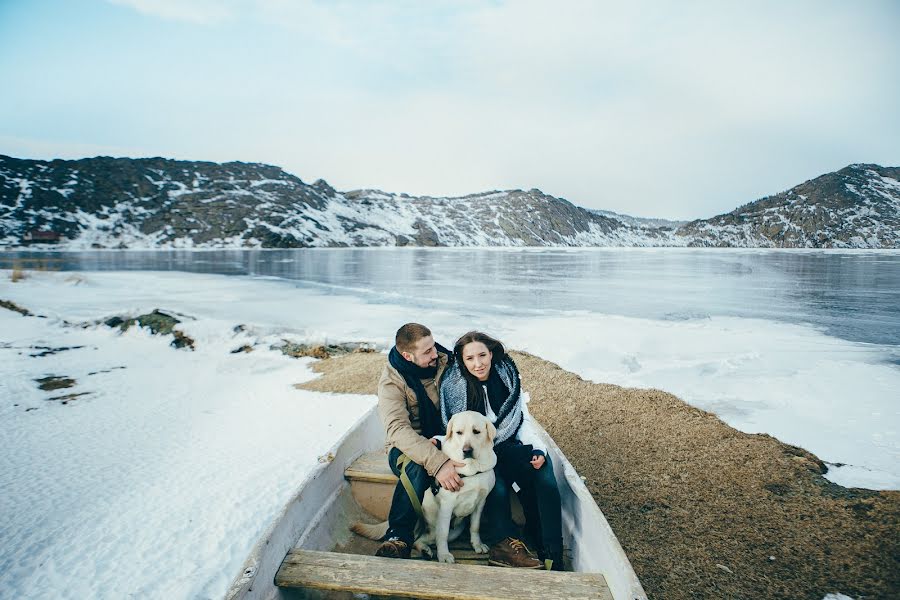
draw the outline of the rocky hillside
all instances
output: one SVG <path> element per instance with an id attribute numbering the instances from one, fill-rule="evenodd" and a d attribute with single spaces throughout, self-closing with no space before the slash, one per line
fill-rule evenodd
<path id="1" fill-rule="evenodd" d="M 0 246 L 15 247 L 31 244 L 68 249 L 109 248 L 189 248 L 395 246 L 754 246 L 900 247 L 898 228 L 900 189 L 897 170 L 868 165 L 855 165 L 713 219 L 682 224 L 585 209 L 537 190 L 495 191 L 459 197 L 416 197 L 373 190 L 338 192 L 321 179 L 310 185 L 277 167 L 252 163 L 223 163 L 101 157 L 71 161 L 37 161 L 0 156 Z"/>
<path id="2" fill-rule="evenodd" d="M 310 185 L 276 167 L 260 164 L 191 162 L 160 159 L 129 159 L 97 158 L 72 161 L 33 161 L 0 156 L 0 245 L 17 246 L 40 229 L 59 233 L 59 245 L 69 248 L 309 247 L 333 246 L 590 246 L 666 244 L 677 243 L 668 230 L 645 231 L 575 206 L 565 200 L 548 196 L 538 190 L 491 192 L 455 198 L 414 197 L 364 189 L 340 194 L 321 179 Z"/>
<path id="3" fill-rule="evenodd" d="M 900 248 L 900 168 L 865 164 L 856 164 L 808 181 L 789 190 L 742 206 L 729 213 L 705 220 L 694 221 L 679 227 L 677 234 L 688 239 L 691 246 L 720 246 L 806 248 Z"/>

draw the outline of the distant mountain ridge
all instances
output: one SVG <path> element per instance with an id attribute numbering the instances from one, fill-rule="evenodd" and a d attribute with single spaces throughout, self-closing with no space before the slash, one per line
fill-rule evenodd
<path id="1" fill-rule="evenodd" d="M 695 246 L 821 247 L 832 248 L 900 248 L 900 168 L 866 164 L 855 164 L 805 182 L 786 191 L 744 205 L 729 213 L 709 219 L 690 222 L 679 228 L 679 234 L 693 238 Z"/>
<path id="2" fill-rule="evenodd" d="M 20 159 L 0 155 L 0 247 L 13 248 L 37 242 L 62 249 L 117 248 L 262 248 L 378 246 L 686 246 L 900 248 L 900 169 L 855 164 L 716 217 L 687 223 L 640 218 L 583 208 L 535 189 L 485 192 L 458 197 L 411 196 L 368 189 L 338 192 L 322 179 L 309 184 L 277 167 L 258 163 L 177 161 L 160 158 L 96 158 L 44 161 Z"/>
<path id="3" fill-rule="evenodd" d="M 618 220 L 628 225 L 651 228 L 658 228 L 662 227 L 675 229 L 689 222 L 657 218 L 636 217 L 601 209 L 587 209 L 597 214 Z"/>

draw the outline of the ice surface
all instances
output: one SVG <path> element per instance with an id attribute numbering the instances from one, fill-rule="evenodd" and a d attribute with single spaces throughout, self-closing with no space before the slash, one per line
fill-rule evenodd
<path id="1" fill-rule="evenodd" d="M 874 489 L 890 489 L 895 490 L 900 489 L 900 476 L 893 472 L 850 465 L 837 465 L 829 464 L 826 477 L 833 482 L 846 487 L 856 487 Z"/>

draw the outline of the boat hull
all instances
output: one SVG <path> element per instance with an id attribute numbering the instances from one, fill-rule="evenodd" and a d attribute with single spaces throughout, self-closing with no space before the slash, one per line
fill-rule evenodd
<path id="1" fill-rule="evenodd" d="M 317 468 L 303 481 L 292 499 L 254 547 L 243 568 L 226 595 L 227 600 L 266 600 L 295 597 L 274 585 L 274 576 L 289 550 L 296 547 L 314 550 L 330 550 L 341 543 L 335 537 L 348 536 L 348 514 L 354 517 L 345 504 L 353 502 L 344 473 L 358 456 L 382 448 L 384 441 L 384 432 L 376 413 L 372 408 L 340 440 Z M 645 600 L 646 595 L 631 565 L 607 521 L 580 477 L 553 440 L 539 425 L 535 424 L 551 456 L 562 502 L 564 544 L 570 549 L 573 569 L 577 571 L 602 573 L 615 600 Z"/>

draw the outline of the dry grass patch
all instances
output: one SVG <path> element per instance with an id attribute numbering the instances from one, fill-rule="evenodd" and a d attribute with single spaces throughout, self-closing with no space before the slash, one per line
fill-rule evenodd
<path id="1" fill-rule="evenodd" d="M 51 375 L 46 377 L 33 380 L 38 384 L 39 389 L 46 391 L 52 391 L 72 387 L 75 385 L 76 381 L 70 377 L 64 376 Z"/>
<path id="2" fill-rule="evenodd" d="M 743 434 L 728 426 L 711 414 L 694 408 L 666 392 L 594 384 L 536 357 L 515 353 L 523 378 L 523 388 L 532 393 L 531 411 L 553 437 L 582 476 L 618 536 L 650 597 L 667 599 L 708 598 L 804 598 L 820 600 L 829 592 L 840 592 L 862 598 L 896 598 L 900 592 L 900 493 L 841 488 L 820 476 L 825 466 L 812 454 L 767 436 Z"/>
<path id="3" fill-rule="evenodd" d="M 18 282 L 27 279 L 29 276 L 28 271 L 38 271 L 42 272 L 51 271 L 58 271 L 61 267 L 63 259 L 54 257 L 40 257 L 38 258 L 16 258 L 9 261 L 0 259 L 0 267 L 1 268 L 10 268 L 9 280 L 13 282 Z"/>
<path id="4" fill-rule="evenodd" d="M 377 383 L 387 359 L 386 354 L 376 353 L 351 353 L 316 362 L 311 365 L 314 372 L 323 374 L 322 376 L 309 382 L 294 385 L 298 389 L 324 392 L 366 394 L 377 394 Z"/>
<path id="5" fill-rule="evenodd" d="M 820 476 L 825 466 L 812 454 L 767 436 L 743 434 L 726 425 L 713 414 L 693 408 L 669 393 L 591 383 L 546 361 L 524 353 L 513 353 L 523 378 L 523 389 L 531 393 L 530 409 L 580 473 L 619 538 L 651 599 L 820 599 L 833 591 L 867 599 L 900 598 L 900 492 L 876 492 L 838 487 Z M 314 363 L 312 368 L 323 376 L 297 388 L 333 392 L 374 394 L 387 356 L 380 354 L 353 354 Z"/>

